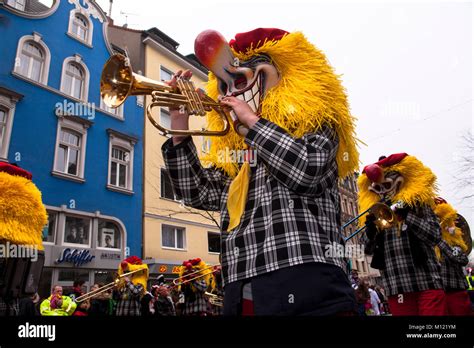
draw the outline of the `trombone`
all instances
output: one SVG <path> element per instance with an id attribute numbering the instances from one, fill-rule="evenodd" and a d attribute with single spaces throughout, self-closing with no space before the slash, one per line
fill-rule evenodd
<path id="1" fill-rule="evenodd" d="M 133 271 L 119 275 L 116 280 L 103 286 L 95 290 L 89 292 L 76 298 L 75 302 L 79 303 L 90 299 L 98 295 L 111 290 L 117 286 L 123 278 L 129 276 L 138 272 L 144 271 L 147 269 L 138 269 Z"/>
<path id="2" fill-rule="evenodd" d="M 184 275 L 173 280 L 173 286 L 178 287 L 198 279 L 214 273 L 214 268 L 220 265 L 213 265 L 200 270 L 195 271 L 186 275 Z M 204 295 L 208 297 L 209 303 L 214 306 L 223 307 L 223 297 L 210 292 L 205 291 Z M 205 272 L 205 271 L 212 269 L 210 272 Z"/>
<path id="3" fill-rule="evenodd" d="M 151 123 L 164 135 L 170 134 L 175 135 L 192 135 L 215 136 L 224 136 L 229 132 L 231 124 L 234 125 L 234 121 L 225 107 L 208 96 L 197 92 L 192 82 L 181 78 L 177 79 L 177 88 L 173 88 L 165 83 L 144 77 L 144 76 L 134 73 L 127 57 L 120 54 L 115 54 L 109 58 L 102 71 L 100 83 L 101 98 L 108 107 L 116 108 L 123 104 L 128 97 L 134 95 L 151 95 L 153 101 L 146 107 L 146 114 Z M 155 120 L 152 114 L 152 108 L 158 106 L 180 108 L 184 108 L 190 115 L 205 116 L 207 112 L 214 110 L 220 115 L 223 121 L 224 125 L 222 130 L 215 131 L 203 130 L 174 130 L 163 127 L 160 123 Z"/>
<path id="4" fill-rule="evenodd" d="M 379 229 L 384 230 L 392 227 L 395 223 L 395 216 L 391 208 L 385 203 L 380 202 L 375 204 L 361 213 L 357 216 L 353 218 L 343 225 L 342 230 L 343 230 L 352 223 L 357 220 L 361 218 L 363 215 L 371 213 L 376 217 L 375 224 Z M 359 228 L 349 236 L 345 238 L 346 243 L 347 242 L 361 232 L 365 230 L 367 226 L 366 225 Z"/>
<path id="5" fill-rule="evenodd" d="M 173 285 L 174 287 L 178 287 L 198 279 L 214 273 L 213 269 L 212 271 L 201 274 L 200 273 L 208 270 L 213 268 L 219 265 L 214 265 L 201 269 L 203 270 L 198 270 L 188 274 L 184 275 L 173 280 Z"/>

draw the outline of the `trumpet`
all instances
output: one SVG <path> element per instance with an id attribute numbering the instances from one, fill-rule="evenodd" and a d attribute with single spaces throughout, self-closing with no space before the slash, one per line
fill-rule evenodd
<path id="1" fill-rule="evenodd" d="M 109 58 L 102 71 L 100 83 L 101 98 L 108 107 L 116 108 L 123 104 L 128 97 L 134 95 L 151 95 L 153 101 L 146 107 L 146 114 L 151 123 L 164 135 L 192 135 L 215 136 L 224 136 L 230 131 L 231 124 L 235 126 L 236 124 L 225 107 L 208 96 L 197 92 L 192 82 L 181 78 L 177 79 L 177 88 L 173 88 L 165 83 L 144 77 L 144 76 L 134 73 L 127 57 L 117 54 Z M 179 108 L 186 111 L 190 115 L 205 116 L 207 112 L 214 110 L 220 115 L 223 121 L 224 125 L 222 130 L 215 131 L 203 130 L 172 130 L 162 126 L 154 118 L 152 114 L 152 109 L 157 106 Z"/>
<path id="2" fill-rule="evenodd" d="M 209 272 L 204 272 L 206 271 L 215 268 L 215 264 L 214 266 L 210 266 L 202 269 L 203 270 L 198 270 L 188 274 L 184 275 L 173 280 L 173 285 L 174 287 L 178 287 L 183 285 L 211 274 L 214 273 L 214 269 Z"/>
<path id="3" fill-rule="evenodd" d="M 223 307 L 224 303 L 222 302 L 224 301 L 223 297 L 215 294 L 211 292 L 205 292 L 205 296 L 207 296 L 209 300 L 209 303 L 212 305 L 220 307 Z"/>
<path id="4" fill-rule="evenodd" d="M 359 219 L 366 214 L 372 213 L 376 218 L 374 222 L 379 229 L 384 230 L 393 227 L 396 221 L 395 216 L 390 206 L 384 203 L 380 202 L 375 204 L 361 213 L 357 216 L 353 218 L 343 225 L 342 229 L 344 229 L 355 221 Z M 361 232 L 365 230 L 367 226 L 362 226 L 345 239 L 346 242 L 354 237 Z"/>
<path id="5" fill-rule="evenodd" d="M 120 284 L 120 283 L 123 278 L 142 271 L 146 271 L 146 269 L 139 269 L 132 271 L 118 276 L 114 281 L 103 286 L 95 290 L 89 292 L 76 298 L 75 301 L 77 303 L 83 302 L 90 299 L 103 293 L 111 290 Z"/>

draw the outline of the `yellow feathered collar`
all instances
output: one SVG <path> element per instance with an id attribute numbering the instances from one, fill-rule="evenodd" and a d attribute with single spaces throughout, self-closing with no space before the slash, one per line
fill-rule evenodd
<path id="1" fill-rule="evenodd" d="M 418 205 L 429 205 L 434 208 L 434 200 L 437 192 L 436 177 L 433 172 L 414 156 L 407 156 L 397 164 L 386 167 L 382 167 L 384 174 L 394 171 L 403 176 L 404 182 L 400 189 L 392 199 L 392 202 L 401 201 L 411 207 Z M 371 183 L 366 174 L 362 173 L 358 178 L 359 198 L 359 211 L 361 212 L 366 210 L 376 203 L 380 201 L 380 196 L 369 190 Z M 358 220 L 361 226 L 365 224 L 365 215 Z"/>
<path id="2" fill-rule="evenodd" d="M 337 154 L 337 160 L 340 178 L 352 174 L 359 164 L 359 155 L 356 147 L 355 126 L 355 119 L 350 113 L 346 94 L 339 78 L 334 72 L 323 53 L 309 42 L 302 33 L 296 32 L 284 36 L 280 41 L 267 41 L 261 46 L 255 49 L 251 49 L 242 54 L 234 51 L 234 55 L 241 60 L 246 60 L 255 55 L 265 54 L 271 58 L 272 62 L 280 73 L 281 79 L 278 85 L 268 91 L 262 103 L 261 116 L 286 130 L 294 137 L 299 138 L 307 133 L 317 131 L 327 124 L 336 130 L 339 138 L 339 148 Z M 201 158 L 204 164 L 211 164 L 222 170 L 232 178 L 237 175 L 239 168 L 238 163 L 224 163 L 218 160 L 220 151 L 231 150 L 241 150 L 246 148 L 243 138 L 232 130 L 226 137 L 211 137 L 211 150 Z M 208 130 L 222 129 L 223 122 L 217 113 L 213 111 L 207 114 Z M 217 78 L 210 72 L 207 92 L 210 97 L 216 99 L 218 95 Z"/>
<path id="3" fill-rule="evenodd" d="M 451 247 L 458 246 L 465 252 L 469 249 L 463 238 L 461 229 L 455 226 L 457 215 L 456 211 L 450 204 L 446 203 L 436 204 L 434 211 L 440 220 L 440 224 L 442 229 L 442 239 L 446 241 Z M 447 230 L 451 227 L 455 227 L 454 233 L 452 234 Z"/>

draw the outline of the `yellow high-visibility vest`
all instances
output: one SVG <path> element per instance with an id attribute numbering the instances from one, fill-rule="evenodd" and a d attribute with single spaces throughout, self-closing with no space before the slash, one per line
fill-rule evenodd
<path id="1" fill-rule="evenodd" d="M 474 276 L 466 276 L 466 280 L 467 280 L 469 286 L 468 290 L 470 291 L 474 291 Z"/>

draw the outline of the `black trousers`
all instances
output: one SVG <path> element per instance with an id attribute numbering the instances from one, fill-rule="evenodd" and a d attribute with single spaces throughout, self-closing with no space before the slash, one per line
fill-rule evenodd
<path id="1" fill-rule="evenodd" d="M 285 268 L 258 276 L 245 281 L 239 281 L 231 283 L 225 286 L 224 307 L 224 315 L 233 316 L 241 315 L 242 307 L 242 289 L 247 282 L 251 282 L 254 312 L 258 316 L 271 315 L 291 316 L 300 315 L 311 315 L 328 316 L 346 312 L 357 312 L 357 306 L 353 289 L 345 272 L 337 266 L 314 262 Z"/>

